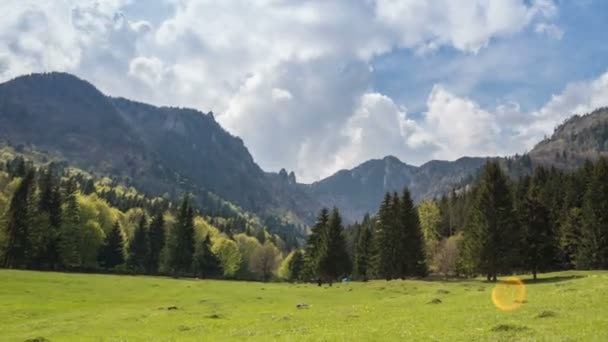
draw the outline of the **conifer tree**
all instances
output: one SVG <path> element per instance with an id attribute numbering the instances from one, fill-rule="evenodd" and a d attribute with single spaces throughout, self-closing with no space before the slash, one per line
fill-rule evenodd
<path id="1" fill-rule="evenodd" d="M 515 230 L 514 214 L 508 181 L 497 162 L 488 162 L 483 169 L 479 186 L 476 192 L 476 198 L 472 208 L 470 225 L 465 231 L 465 252 L 469 263 L 477 271 L 487 276 L 488 280 L 496 281 L 497 273 L 510 271 L 513 261 L 512 256 L 518 249 L 518 237 Z"/>
<path id="2" fill-rule="evenodd" d="M 38 203 L 38 208 L 39 214 L 45 216 L 43 220 L 39 223 L 45 226 L 40 228 L 44 231 L 44 246 L 40 246 L 42 250 L 39 256 L 39 263 L 44 264 L 53 269 L 57 268 L 60 264 L 59 243 L 59 236 L 61 225 L 61 196 L 58 183 L 50 167 L 43 173 L 40 185 L 40 195 Z M 44 219 L 48 218 L 48 222 Z"/>
<path id="3" fill-rule="evenodd" d="M 402 251 L 399 255 L 399 262 L 401 263 L 400 272 L 401 278 L 408 275 L 421 276 L 426 275 L 427 270 L 425 258 L 424 241 L 417 209 L 414 206 L 409 190 L 406 187 L 400 200 L 400 210 L 398 213 L 400 216 L 400 228 L 403 232 L 399 234 L 401 241 L 398 249 Z"/>
<path id="4" fill-rule="evenodd" d="M 149 273 L 157 273 L 159 269 L 159 266 L 162 252 L 165 246 L 165 238 L 166 240 L 164 214 L 160 209 L 153 218 L 148 231 L 149 251 L 148 264 L 147 269 Z"/>
<path id="5" fill-rule="evenodd" d="M 305 273 L 307 277 L 316 278 L 320 277 L 320 257 L 324 251 L 323 250 L 326 237 L 327 228 L 329 220 L 329 216 L 327 208 L 322 208 L 315 224 L 311 229 L 311 232 L 307 239 L 305 259 Z"/>
<path id="6" fill-rule="evenodd" d="M 81 257 L 79 248 L 81 237 L 81 233 L 80 210 L 77 199 L 78 193 L 78 189 L 76 181 L 73 177 L 70 177 L 65 184 L 65 203 L 62 215 L 62 220 L 58 238 L 58 247 L 60 259 L 63 266 L 77 266 L 81 264 Z"/>
<path id="7" fill-rule="evenodd" d="M 523 230 L 522 253 L 523 260 L 525 267 L 531 271 L 535 280 L 537 277 L 537 273 L 550 267 L 555 258 L 555 237 L 551 228 L 549 209 L 541 203 L 539 196 L 541 191 L 540 186 L 534 181 L 525 197 L 520 208 L 520 217 Z"/>
<path id="8" fill-rule="evenodd" d="M 7 268 L 20 268 L 25 267 L 29 263 L 31 256 L 31 239 L 30 232 L 31 220 L 33 212 L 30 201 L 33 192 L 34 170 L 27 170 L 24 176 L 12 197 L 10 203 L 8 210 L 8 219 L 6 235 L 7 237 L 6 245 L 4 249 L 4 256 L 3 265 Z"/>
<path id="9" fill-rule="evenodd" d="M 372 229 L 369 223 L 368 223 L 364 219 L 361 229 L 357 243 L 356 249 L 355 260 L 355 264 L 356 272 L 357 276 L 363 280 L 363 281 L 367 281 L 372 273 L 373 241 Z M 369 216 L 366 220 L 369 222 Z"/>
<path id="10" fill-rule="evenodd" d="M 394 258 L 394 251 L 396 248 L 396 242 L 394 239 L 394 220 L 392 208 L 393 199 L 388 191 L 385 195 L 380 207 L 374 235 L 375 265 L 376 272 L 379 276 L 388 280 L 392 279 L 396 277 L 395 270 L 396 261 Z"/>
<path id="11" fill-rule="evenodd" d="M 128 266 L 132 269 L 141 272 L 145 271 L 146 267 L 149 263 L 150 248 L 148 237 L 147 218 L 145 212 L 140 219 L 139 223 L 134 232 L 133 237 L 129 244 Z"/>
<path id="12" fill-rule="evenodd" d="M 577 267 L 587 269 L 603 269 L 608 268 L 608 158 L 600 158 L 595 165 L 584 197 L 583 210 L 583 223 L 580 240 L 578 247 Z"/>
<path id="13" fill-rule="evenodd" d="M 101 266 L 107 268 L 105 269 L 110 269 L 124 263 L 125 259 L 124 250 L 125 245 L 123 233 L 119 223 L 115 222 L 111 231 L 106 237 L 105 244 L 101 247 L 98 259 Z"/>
<path id="14" fill-rule="evenodd" d="M 319 260 L 320 274 L 329 281 L 331 286 L 332 281 L 341 276 L 349 274 L 351 270 L 351 266 L 346 249 L 346 245 L 343 233 L 342 219 L 337 208 L 334 208 L 328 222 L 325 238 L 322 244 L 321 254 Z"/>
<path id="15" fill-rule="evenodd" d="M 201 278 L 209 278 L 218 276 L 222 274 L 222 272 L 219 259 L 217 257 L 211 250 L 211 241 L 208 233 L 205 238 L 198 244 L 197 244 L 194 256 L 193 265 L 194 271 L 196 275 Z"/>
<path id="16" fill-rule="evenodd" d="M 189 202 L 189 196 L 186 195 L 183 200 L 178 214 L 177 221 L 171 232 L 172 236 L 169 247 L 169 269 L 175 274 L 189 274 L 192 270 L 192 264 L 195 248 L 195 244 L 193 214 L 193 209 Z"/>

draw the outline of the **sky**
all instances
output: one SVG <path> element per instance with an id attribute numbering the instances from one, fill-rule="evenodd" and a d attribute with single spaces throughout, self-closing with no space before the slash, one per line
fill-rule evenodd
<path id="1" fill-rule="evenodd" d="M 89 81 L 105 93 L 159 105 L 190 107 L 214 114 L 217 121 L 232 134 L 240 136 L 259 165 L 266 171 L 293 170 L 301 182 L 312 182 L 370 159 L 393 155 L 409 164 L 419 165 L 433 159 L 454 160 L 464 156 L 510 155 L 527 151 L 573 113 L 582 114 L 608 104 L 608 0 L 265 0 L 96 0 L 0 0 L 0 83 L 33 72 L 66 71 Z"/>

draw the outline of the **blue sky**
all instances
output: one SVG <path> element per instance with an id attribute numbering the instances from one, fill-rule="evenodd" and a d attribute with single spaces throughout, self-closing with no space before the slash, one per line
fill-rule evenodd
<path id="1" fill-rule="evenodd" d="M 187 106 L 214 112 L 218 121 L 230 132 L 242 137 L 257 162 L 266 170 L 275 171 L 283 167 L 295 171 L 300 180 L 310 182 L 368 160 L 391 154 L 416 166 L 432 159 L 455 159 L 461 156 L 505 155 L 524 152 L 571 114 L 584 113 L 608 104 L 608 2 L 597 0 L 428 0 L 305 0 L 224 0 L 87 0 L 19 1 L 1 1 L 0 12 L 5 14 L 0 25 L 0 82 L 30 72 L 67 71 L 89 80 L 107 94 L 163 105 Z"/>

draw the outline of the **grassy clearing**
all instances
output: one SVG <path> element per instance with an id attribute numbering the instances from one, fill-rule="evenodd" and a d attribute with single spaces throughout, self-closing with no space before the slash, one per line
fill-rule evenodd
<path id="1" fill-rule="evenodd" d="M 274 340 L 295 341 L 360 341 L 462 341 L 487 340 L 576 341 L 608 341 L 608 272 L 567 272 L 543 274 L 539 282 L 527 284 L 527 300 L 520 310 L 508 313 L 497 310 L 490 299 L 493 285 L 479 280 L 442 282 L 438 281 L 375 281 L 367 283 L 336 284 L 331 288 L 312 285 L 185 280 L 150 277 L 69 274 L 0 270 L 0 341 L 20 341 L 40 337 L 53 341 L 215 341 L 244 339 L 266 341 Z M 302 308 L 296 308 L 299 303 L 308 304 Z"/>

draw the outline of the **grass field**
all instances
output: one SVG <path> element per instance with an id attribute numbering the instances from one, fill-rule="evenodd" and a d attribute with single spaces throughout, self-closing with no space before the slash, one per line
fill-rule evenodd
<path id="1" fill-rule="evenodd" d="M 542 274 L 539 282 L 527 284 L 527 299 L 519 310 L 503 313 L 492 304 L 491 295 L 494 285 L 479 280 L 461 281 L 402 281 L 336 284 L 332 288 L 301 284 L 258 283 L 169 279 L 165 278 L 52 273 L 0 270 L 0 341 L 20 341 L 40 337 L 53 341 L 219 341 L 223 340 L 344 341 L 510 341 L 608 341 L 608 272 L 569 272 Z M 306 303 L 310 307 L 298 309 L 297 303 Z"/>

